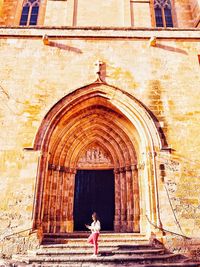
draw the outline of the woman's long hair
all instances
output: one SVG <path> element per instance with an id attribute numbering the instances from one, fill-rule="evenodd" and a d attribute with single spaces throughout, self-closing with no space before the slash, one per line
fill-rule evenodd
<path id="1" fill-rule="evenodd" d="M 92 215 L 95 221 L 97 221 L 99 219 L 97 213 L 95 212 L 93 212 Z"/>

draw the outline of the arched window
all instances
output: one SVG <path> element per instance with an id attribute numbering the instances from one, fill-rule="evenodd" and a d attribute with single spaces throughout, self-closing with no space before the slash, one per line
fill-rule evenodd
<path id="1" fill-rule="evenodd" d="M 172 13 L 171 9 L 171 4 L 170 0 L 154 0 L 154 7 L 155 15 L 156 27 L 173 27 Z"/>
<path id="2" fill-rule="evenodd" d="M 38 14 L 39 10 L 39 4 L 40 4 L 39 0 L 25 0 L 23 4 L 22 13 L 20 21 L 20 25 L 22 26 L 26 26 L 37 25 Z"/>

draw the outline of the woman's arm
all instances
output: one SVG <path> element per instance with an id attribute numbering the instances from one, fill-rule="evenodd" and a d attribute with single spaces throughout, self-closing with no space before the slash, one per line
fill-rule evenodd
<path id="1" fill-rule="evenodd" d="M 92 226 L 86 225 L 88 224 L 85 224 L 86 228 L 90 229 L 90 231 Z"/>

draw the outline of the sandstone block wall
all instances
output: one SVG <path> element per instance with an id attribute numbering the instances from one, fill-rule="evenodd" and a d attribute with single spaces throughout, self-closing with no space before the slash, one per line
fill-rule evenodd
<path id="1" fill-rule="evenodd" d="M 195 27 L 200 27 L 200 2 L 199 0 L 197 1 L 190 1 L 191 11 L 193 15 L 193 22 Z"/>
<path id="2" fill-rule="evenodd" d="M 53 26 L 89 26 L 124 27 L 155 27 L 155 23 L 153 1 L 142 1 L 126 0 L 92 1 L 75 0 L 59 1 L 46 0 L 41 2 L 38 20 L 38 25 Z M 194 27 L 198 26 L 196 22 L 199 18 L 199 0 L 189 1 L 191 0 L 177 0 L 172 2 L 174 27 L 183 28 Z M 20 20 L 23 2 L 23 0 L 1 0 L 0 5 L 0 25 L 13 26 L 18 26 Z"/>
<path id="3" fill-rule="evenodd" d="M 122 89 L 136 97 L 155 115 L 158 120 L 172 153 L 168 155 L 161 153 L 156 156 L 161 219 L 165 229 L 182 232 L 176 221 L 178 221 L 184 234 L 191 236 L 199 236 L 200 222 L 200 172 L 199 168 L 200 146 L 199 133 L 200 107 L 199 86 L 200 82 L 198 54 L 200 50 L 199 31 L 155 31 L 154 35 L 158 35 L 156 47 L 149 47 L 149 41 L 152 31 L 120 31 L 70 30 L 42 29 L 38 30 L 2 29 L 0 41 L 0 102 L 0 159 L 1 163 L 0 178 L 0 186 L 1 190 L 0 199 L 0 232 L 4 234 L 30 227 L 32 220 L 36 174 L 38 161 L 40 153 L 24 149 L 32 147 L 38 129 L 45 115 L 55 103 L 68 93 L 84 85 L 94 82 L 96 77 L 94 64 L 98 59 L 106 63 L 106 82 Z M 44 45 L 41 38 L 45 33 L 51 36 L 50 45 Z"/>

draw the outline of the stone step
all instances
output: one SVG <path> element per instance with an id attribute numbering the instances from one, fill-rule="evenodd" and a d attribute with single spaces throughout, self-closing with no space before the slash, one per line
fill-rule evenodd
<path id="1" fill-rule="evenodd" d="M 31 256 L 65 256 L 71 256 L 75 255 L 77 256 L 81 256 L 86 255 L 84 256 L 91 255 L 92 255 L 93 251 L 93 248 L 90 248 L 86 250 L 75 249 L 77 250 L 68 249 L 60 250 L 47 250 L 41 249 L 33 252 L 33 251 L 28 252 L 28 255 Z M 123 250 L 117 249 L 111 249 L 113 248 L 105 250 L 101 249 L 99 249 L 99 253 L 101 256 L 116 255 L 125 255 L 123 256 L 135 254 L 143 255 L 152 254 L 150 255 L 157 254 L 164 254 L 166 250 L 162 249 L 153 249 L 141 250 L 143 249 L 137 250 L 129 250 L 121 249 Z"/>
<path id="2" fill-rule="evenodd" d="M 72 233 L 68 234 L 64 233 L 54 234 L 44 234 L 43 240 L 42 243 L 43 245 L 48 244 L 46 245 L 53 244 L 65 244 L 76 243 L 79 245 L 83 245 L 87 240 L 90 234 L 89 232 L 82 232 L 80 233 Z M 139 244 L 140 243 L 144 243 L 148 242 L 149 239 L 144 235 L 132 233 L 101 233 L 99 240 L 99 242 L 104 243 L 114 243 L 118 244 L 129 243 L 133 244 L 135 243 Z"/>
<path id="3" fill-rule="evenodd" d="M 53 263 L 61 264 L 72 263 L 96 263 L 94 264 L 103 263 L 113 263 L 117 264 L 122 263 L 131 263 L 129 262 L 136 263 L 145 264 L 160 263 L 164 263 L 178 261 L 182 259 L 182 256 L 178 254 L 165 254 L 163 255 L 147 255 L 143 256 L 139 255 L 126 255 L 126 257 L 123 256 L 125 255 L 118 255 L 94 257 L 88 256 L 82 255 L 84 256 L 54 256 L 52 257 L 48 256 L 44 256 L 26 257 L 25 261 L 30 264 L 31 263 L 43 264 L 46 263 L 48 264 Z M 16 254 L 14 258 L 12 259 L 18 261 L 22 258 L 17 256 Z"/>
<path id="4" fill-rule="evenodd" d="M 136 239 L 130 238 L 108 238 L 110 239 L 104 238 L 100 238 L 99 240 L 99 244 L 101 245 L 105 244 L 109 245 L 116 244 L 114 245 L 133 244 L 146 244 L 149 240 L 145 238 Z M 68 238 L 69 239 L 61 238 L 44 238 L 42 242 L 43 245 L 58 244 L 76 244 L 77 246 L 81 246 L 87 243 L 87 238 L 78 238 L 74 239 Z"/>
<path id="5" fill-rule="evenodd" d="M 120 244 L 119 242 L 117 243 L 105 243 L 99 242 L 99 249 L 129 249 L 129 250 L 152 249 L 152 245 L 148 244 L 150 243 L 136 244 L 135 242 L 130 244 L 129 243 L 125 244 L 124 243 Z M 46 250 L 52 249 L 56 250 L 65 249 L 75 249 L 79 248 L 82 250 L 91 249 L 91 245 L 87 243 L 86 239 L 85 242 L 80 244 L 81 243 L 75 243 L 57 244 L 45 244 L 40 246 L 41 249 L 48 249 Z"/>
<path id="6" fill-rule="evenodd" d="M 148 245 L 148 249 L 146 250 L 141 249 L 141 245 L 139 250 L 133 250 L 138 246 L 136 245 L 129 247 L 125 246 L 120 249 L 119 248 L 114 250 L 110 247 L 110 254 L 108 250 L 104 255 L 100 250 L 101 256 L 93 258 L 89 253 L 89 251 L 92 255 L 92 249 L 83 252 L 80 248 L 79 251 L 71 251 L 67 250 L 67 255 L 65 253 L 66 248 L 60 249 L 46 249 L 42 248 L 36 251 L 36 253 L 30 253 L 27 255 L 14 255 L 12 259 L 16 262 L 26 262 L 26 266 L 43 267 L 50 266 L 54 266 L 61 267 L 68 266 L 79 267 L 108 266 L 112 267 L 117 266 L 130 266 L 161 267 L 167 266 L 171 267 L 180 266 L 188 266 L 200 267 L 200 263 L 186 262 L 187 258 L 179 254 L 175 254 L 165 253 L 164 249 L 158 249 Z"/>
<path id="7" fill-rule="evenodd" d="M 66 236 L 63 235 L 63 239 L 67 242 L 65 243 L 42 244 L 39 249 L 35 251 L 29 251 L 27 255 L 14 255 L 12 259 L 16 262 L 26 262 L 25 266 L 44 267 L 66 267 L 64 266 L 73 267 L 94 267 L 96 266 L 101 267 L 105 266 L 109 267 L 120 266 L 161 267 L 167 266 L 171 267 L 180 266 L 188 266 L 200 267 L 200 264 L 191 262 L 185 262 L 187 258 L 179 254 L 166 253 L 164 246 L 155 247 L 149 243 L 145 236 L 139 239 L 132 238 L 130 234 L 128 240 L 122 239 L 122 234 L 119 239 L 112 235 L 110 236 L 109 240 L 99 242 L 99 257 L 91 257 L 93 251 L 93 247 L 87 243 L 87 239 L 79 236 L 73 239 L 70 235 L 66 240 Z"/>
<path id="8" fill-rule="evenodd" d="M 33 263 L 35 264 L 29 263 L 31 264 L 13 261 L 8 261 L 10 262 L 2 266 L 26 267 L 24 266 L 29 267 L 27 266 L 34 267 L 93 267 L 97 266 L 102 267 L 104 266 L 109 267 L 123 266 L 124 267 L 200 267 L 200 263 L 189 262 L 185 263 L 184 262 L 174 263 L 175 262 L 169 263 L 162 263 L 144 264 L 137 264 L 132 262 L 128 263 L 129 262 L 121 263 L 93 263 L 74 263 L 76 262 L 57 264 L 59 263 L 53 263 L 51 262 L 50 264 L 46 263 Z"/>
<path id="9" fill-rule="evenodd" d="M 180 262 L 178 263 L 169 263 L 149 264 L 148 266 L 146 265 L 138 265 L 137 267 L 191 267 L 189 266 L 194 267 L 200 267 L 200 263 L 190 262 L 191 263 L 187 262 Z M 132 266 L 131 264 L 129 265 L 129 264 L 125 266 Z M 133 266 L 136 267 L 135 265 Z"/>
<path id="10" fill-rule="evenodd" d="M 84 238 L 90 235 L 90 231 L 84 231 L 82 232 L 64 233 L 44 233 L 44 238 L 48 237 L 55 238 L 59 237 L 68 238 Z M 127 238 L 131 237 L 134 238 L 142 237 L 146 237 L 146 235 L 145 234 L 137 233 L 123 233 L 101 232 L 100 235 L 102 237 L 108 238 L 112 237 L 111 238 L 115 237 L 120 238 L 120 237 Z"/>

